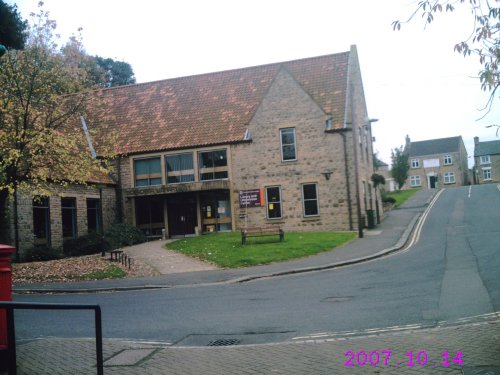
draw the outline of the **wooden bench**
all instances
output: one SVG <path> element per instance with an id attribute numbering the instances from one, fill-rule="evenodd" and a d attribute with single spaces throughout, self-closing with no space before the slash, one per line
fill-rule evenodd
<path id="1" fill-rule="evenodd" d="M 270 226 L 266 227 L 257 227 L 245 228 L 241 229 L 242 241 L 242 245 L 246 244 L 247 237 L 257 237 L 268 236 L 279 235 L 280 242 L 284 241 L 284 231 L 278 226 Z"/>

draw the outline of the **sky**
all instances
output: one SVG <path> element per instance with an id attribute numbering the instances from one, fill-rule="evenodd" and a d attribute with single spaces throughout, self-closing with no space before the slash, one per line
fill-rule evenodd
<path id="1" fill-rule="evenodd" d="M 469 155 L 473 156 L 474 135 L 482 141 L 497 140 L 496 128 L 486 128 L 487 124 L 500 124 L 500 109 L 498 98 L 489 112 L 480 110 L 487 104 L 489 93 L 481 91 L 477 76 L 481 67 L 476 56 L 465 58 L 453 50 L 454 44 L 468 38 L 473 28 L 471 13 L 465 8 L 438 17 L 426 28 L 420 16 L 403 26 L 401 31 L 393 31 L 391 24 L 394 20 L 406 20 L 416 8 L 417 0 L 301 0 L 141 0 L 44 0 L 44 8 L 57 23 L 57 31 L 65 41 L 81 27 L 86 53 L 128 62 L 132 66 L 138 83 L 278 62 L 348 51 L 351 45 L 357 45 L 369 118 L 380 120 L 373 123 L 374 147 L 378 157 L 390 165 L 391 150 L 404 144 L 406 135 L 413 141 L 462 136 Z M 23 18 L 36 11 L 38 0 L 5 0 L 10 4 L 16 4 Z M 469 167 L 474 163 L 470 157 Z"/>

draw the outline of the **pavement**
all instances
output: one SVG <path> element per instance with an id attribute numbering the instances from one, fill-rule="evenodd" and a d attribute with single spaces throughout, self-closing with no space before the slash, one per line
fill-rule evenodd
<path id="1" fill-rule="evenodd" d="M 209 343 L 216 346 L 181 346 L 156 343 L 104 340 L 104 373 L 109 374 L 343 374 L 500 374 L 500 312 L 487 315 L 466 318 L 448 322 L 440 322 L 434 327 L 404 326 L 353 332 L 316 333 L 306 337 L 297 337 L 282 343 L 239 345 L 227 337 Z M 243 269 L 204 269 L 205 264 L 193 264 L 189 258 L 172 258 L 159 251 L 163 242 L 151 242 L 143 246 L 152 250 L 139 255 L 141 248 L 133 249 L 143 262 L 148 262 L 159 272 L 159 276 L 147 278 L 112 280 L 66 284 L 60 283 L 15 286 L 14 293 L 83 293 L 160 288 L 192 287 L 222 283 L 236 283 L 302 272 L 311 272 L 364 262 L 393 254 L 407 247 L 419 227 L 419 221 L 438 192 L 434 190 L 419 191 L 401 207 L 388 212 L 383 221 L 372 230 L 366 230 L 363 237 L 333 251 L 302 259 Z M 18 374 L 96 374 L 95 341 L 90 339 L 45 339 L 17 342 Z"/>

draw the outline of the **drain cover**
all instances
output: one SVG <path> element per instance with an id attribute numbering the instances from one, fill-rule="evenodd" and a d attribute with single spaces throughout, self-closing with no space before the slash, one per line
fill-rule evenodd
<path id="1" fill-rule="evenodd" d="M 236 339 L 226 339 L 222 338 L 224 339 L 219 339 L 208 341 L 210 342 L 206 345 L 209 346 L 227 346 L 236 345 L 242 340 Z"/>

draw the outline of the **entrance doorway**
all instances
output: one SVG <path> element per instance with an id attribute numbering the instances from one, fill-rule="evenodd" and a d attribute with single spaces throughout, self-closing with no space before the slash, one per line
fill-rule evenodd
<path id="1" fill-rule="evenodd" d="M 436 188 L 437 178 L 437 176 L 429 176 L 429 185 L 431 189 Z"/>
<path id="2" fill-rule="evenodd" d="M 182 236 L 195 234 L 195 228 L 197 224 L 196 205 L 196 199 L 194 194 L 175 194 L 167 198 L 168 223 L 169 235 L 170 237 L 175 236 Z"/>

